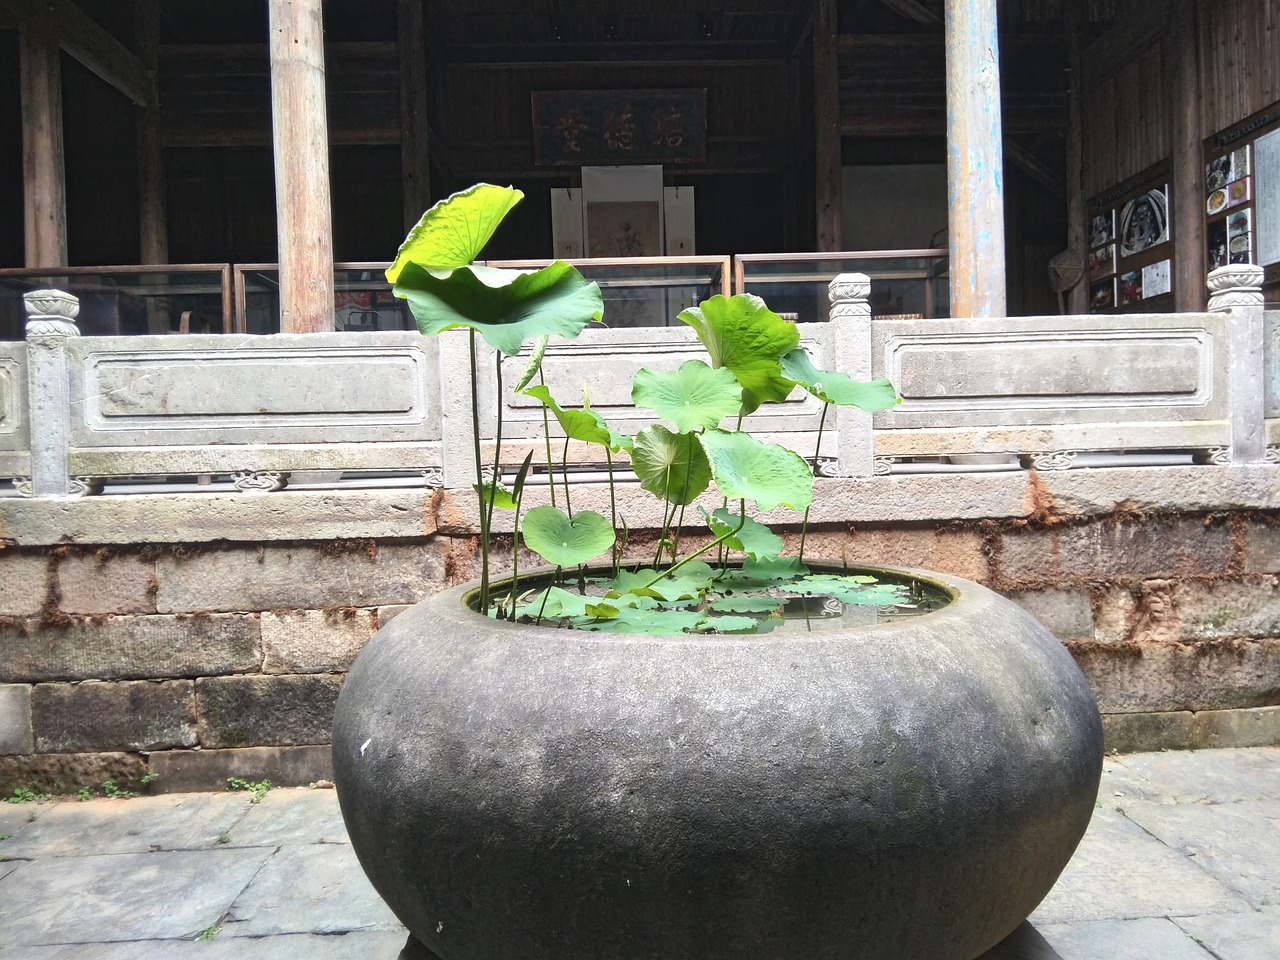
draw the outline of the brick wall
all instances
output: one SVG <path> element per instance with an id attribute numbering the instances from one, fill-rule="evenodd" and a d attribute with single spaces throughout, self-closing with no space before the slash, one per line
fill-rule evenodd
<path id="1" fill-rule="evenodd" d="M 218 788 L 230 776 L 300 783 L 326 776 L 332 708 L 348 665 L 371 635 L 406 604 L 476 573 L 475 540 L 436 535 L 415 539 L 238 544 L 11 547 L 0 552 L 0 794 L 21 786 L 64 791 L 114 778 L 128 782 L 155 771 L 160 789 Z M 1121 749 L 1280 742 L 1280 512 L 1120 514 L 1088 518 L 826 526 L 810 535 L 807 556 L 832 560 L 879 561 L 936 569 L 986 583 L 1020 603 L 1065 642 L 1089 677 L 1104 715 L 1109 745 Z"/>

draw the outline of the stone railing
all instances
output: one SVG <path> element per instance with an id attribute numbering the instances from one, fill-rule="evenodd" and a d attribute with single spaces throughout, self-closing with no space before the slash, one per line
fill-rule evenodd
<path id="1" fill-rule="evenodd" d="M 466 333 L 424 338 L 410 332 L 152 337 L 79 337 L 74 298 L 54 290 L 27 293 L 27 342 L 0 345 L 0 477 L 12 477 L 19 492 L 44 498 L 98 493 L 106 482 L 125 478 L 229 476 L 246 493 L 282 489 L 291 475 L 404 473 L 428 486 L 469 487 L 473 479 L 474 447 Z M 1212 296 L 1209 313 L 989 319 L 880 320 L 870 317 L 866 276 L 843 274 L 830 284 L 830 322 L 802 325 L 802 337 L 818 365 L 862 379 L 889 375 L 905 398 L 900 408 L 873 416 L 841 410 L 816 448 L 821 406 L 806 394 L 749 417 L 749 429 L 795 448 L 825 476 L 870 476 L 919 459 L 1015 458 L 1040 469 L 1069 467 L 1079 452 L 1181 451 L 1204 463 L 1245 463 L 1280 460 L 1280 332 L 1275 315 L 1263 315 L 1260 268 L 1241 266 L 1219 269 L 1209 277 Z M 624 433 L 649 418 L 630 403 L 630 382 L 638 367 L 673 368 L 703 352 L 690 330 L 644 328 L 588 330 L 576 341 L 552 346 L 543 364 L 544 378 L 562 405 L 589 403 Z M 492 453 L 501 410 L 504 464 L 517 465 L 531 447 L 541 449 L 542 413 L 535 400 L 499 392 L 493 354 L 481 358 L 481 446 Z M 502 383 L 513 384 L 528 360 L 524 355 L 502 361 Z M 581 447 L 568 454 L 578 468 L 596 467 L 598 454 Z"/>

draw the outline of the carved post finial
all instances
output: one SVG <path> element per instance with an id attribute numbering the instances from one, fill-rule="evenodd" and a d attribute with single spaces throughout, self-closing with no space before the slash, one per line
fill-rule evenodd
<path id="1" fill-rule="evenodd" d="M 870 279 L 868 275 L 860 273 L 843 273 L 836 276 L 828 285 L 828 297 L 830 305 L 830 317 L 832 321 L 853 318 L 870 318 L 870 303 L 869 305 Z"/>
<path id="2" fill-rule="evenodd" d="M 80 332 L 74 321 L 79 311 L 79 301 L 77 297 L 56 289 L 31 290 L 23 295 L 28 318 L 26 326 L 27 336 L 79 336 Z"/>
<path id="3" fill-rule="evenodd" d="M 1225 312 L 1234 307 L 1262 306 L 1263 302 L 1262 288 L 1264 275 L 1263 267 L 1251 264 L 1234 264 L 1224 267 L 1218 267 L 1208 274 L 1208 286 L 1210 295 L 1208 310 L 1215 312 Z"/>
<path id="4" fill-rule="evenodd" d="M 1208 276 L 1210 296 L 1208 310 L 1229 315 L 1226 334 L 1228 362 L 1226 389 L 1229 400 L 1231 440 L 1228 456 L 1231 463 L 1264 462 L 1266 457 L 1265 420 L 1266 369 L 1265 364 L 1265 323 L 1262 287 L 1264 273 L 1262 267 L 1251 264 L 1234 264 L 1212 270 Z M 1221 454 L 1216 454 L 1212 462 L 1221 462 Z"/>

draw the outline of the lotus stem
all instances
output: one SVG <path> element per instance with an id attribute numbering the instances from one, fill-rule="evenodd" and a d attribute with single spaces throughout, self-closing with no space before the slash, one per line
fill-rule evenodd
<path id="1" fill-rule="evenodd" d="M 821 415 L 815 443 L 814 470 L 816 478 L 820 453 L 820 448 L 826 416 L 831 404 L 824 402 Z M 801 537 L 798 554 L 798 561 L 802 564 L 807 534 L 807 529 L 810 512 L 812 505 L 812 500 L 803 515 Z"/>
<path id="2" fill-rule="evenodd" d="M 610 497 L 611 519 L 615 532 L 615 541 L 612 549 L 613 559 L 613 577 L 617 576 L 619 571 L 621 556 L 621 548 L 616 537 L 616 532 L 618 528 L 614 468 L 610 449 L 607 443 L 604 448 L 608 466 L 608 478 Z"/>
<path id="3" fill-rule="evenodd" d="M 666 571 L 658 572 L 655 577 L 643 585 L 638 589 L 646 589 L 665 577 L 671 576 L 679 569 L 692 560 L 718 546 L 728 539 L 738 534 L 746 524 L 745 499 L 740 502 L 740 512 L 739 525 L 734 530 L 730 531 L 676 563 Z"/>
<path id="4" fill-rule="evenodd" d="M 541 404 L 544 426 L 544 438 L 547 466 L 548 481 L 550 489 L 550 500 L 552 506 L 556 506 L 556 495 L 553 457 L 550 437 L 548 409 L 546 404 Z M 539 367 L 538 374 L 540 384 L 545 386 L 545 381 L 541 367 Z"/>
<path id="5" fill-rule="evenodd" d="M 469 346 L 470 360 L 473 427 L 472 431 L 481 529 L 481 549 L 482 561 L 480 591 L 480 610 L 487 615 L 489 595 L 489 533 L 484 500 L 484 481 L 480 439 L 480 424 L 478 394 L 478 366 L 475 328 L 470 328 Z"/>

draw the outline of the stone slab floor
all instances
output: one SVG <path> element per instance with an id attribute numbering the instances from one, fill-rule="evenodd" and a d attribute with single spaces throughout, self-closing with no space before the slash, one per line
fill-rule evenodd
<path id="1" fill-rule="evenodd" d="M 164 795 L 129 799 L 0 804 L 0 891 L 0 960 L 395 960 L 405 942 L 405 932 L 368 884 L 349 846 L 333 790 L 275 789 L 253 804 L 245 793 Z M 1275 960 L 1280 959 L 1280 747 L 1117 756 L 1107 759 L 1099 800 L 1089 832 L 1058 884 L 1029 921 L 981 960 Z"/>

